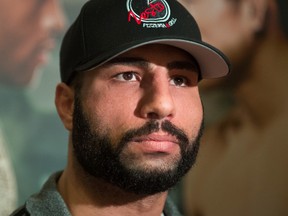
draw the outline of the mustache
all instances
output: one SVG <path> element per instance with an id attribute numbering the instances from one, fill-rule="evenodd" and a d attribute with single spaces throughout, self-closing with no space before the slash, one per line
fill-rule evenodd
<path id="1" fill-rule="evenodd" d="M 161 130 L 175 137 L 179 142 L 180 147 L 183 148 L 189 144 L 189 139 L 185 132 L 170 122 L 171 121 L 166 120 L 160 123 L 157 120 L 153 121 L 153 120 L 145 123 L 142 127 L 135 129 L 128 130 L 123 136 L 119 144 L 118 149 L 120 152 L 126 144 L 131 141 L 136 137 L 148 135 L 152 133 L 157 132 Z"/>

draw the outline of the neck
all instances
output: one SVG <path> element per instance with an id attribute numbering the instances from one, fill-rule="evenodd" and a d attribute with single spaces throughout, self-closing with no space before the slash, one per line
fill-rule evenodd
<path id="1" fill-rule="evenodd" d="M 241 84 L 237 90 L 236 95 L 242 105 L 246 110 L 255 124 L 262 126 L 272 122 L 276 118 L 284 112 L 287 112 L 287 95 L 286 95 L 288 88 L 287 82 L 288 78 L 288 61 L 287 63 L 288 55 L 288 43 L 286 38 L 280 34 L 275 34 L 273 35 L 269 35 L 261 41 L 254 57 L 248 69 L 249 77 L 244 81 Z"/>
<path id="2" fill-rule="evenodd" d="M 166 192 L 153 195 L 139 195 L 124 191 L 118 187 L 89 175 L 78 165 L 76 161 L 70 158 L 67 167 L 64 171 L 59 181 L 58 186 L 59 191 L 62 196 L 72 215 L 78 216 L 79 215 L 95 215 L 99 216 L 114 215 L 116 211 L 119 216 L 139 215 L 146 216 L 160 216 L 163 210 L 167 194 Z"/>

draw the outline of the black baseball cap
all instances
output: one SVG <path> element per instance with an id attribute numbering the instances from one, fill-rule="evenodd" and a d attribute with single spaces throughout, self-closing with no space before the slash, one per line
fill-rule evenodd
<path id="1" fill-rule="evenodd" d="M 152 44 L 165 44 L 180 48 L 188 52 L 195 58 L 199 65 L 201 73 L 201 78 L 215 78 L 224 76 L 228 74 L 230 70 L 229 62 L 225 55 L 214 47 L 202 41 L 200 31 L 196 22 L 192 16 L 180 3 L 175 0 L 90 0 L 84 4 L 78 17 L 68 30 L 63 40 L 60 52 L 60 64 L 61 78 L 62 82 L 70 83 L 76 73 L 86 71 L 101 65 L 115 57 L 127 51 L 143 45 Z"/>

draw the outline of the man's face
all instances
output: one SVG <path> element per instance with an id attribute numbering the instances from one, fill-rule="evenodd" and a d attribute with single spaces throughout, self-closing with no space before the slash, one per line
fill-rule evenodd
<path id="1" fill-rule="evenodd" d="M 64 19 L 62 10 L 60 6 L 60 0 L 27 0 L 23 1 L 17 0 L 1 0 L 0 4 L 0 82 L 13 85 L 23 86 L 28 84 L 33 77 L 35 70 L 41 65 L 47 62 L 48 53 L 54 46 L 54 42 L 53 37 L 64 29 Z"/>
<path id="2" fill-rule="evenodd" d="M 253 22 L 253 7 L 250 0 L 179 0 L 179 2 L 185 6 L 195 18 L 201 31 L 203 41 L 208 42 L 222 51 L 227 55 L 234 64 L 240 64 L 243 60 L 251 51 L 248 49 L 253 41 L 255 31 Z"/>
<path id="3" fill-rule="evenodd" d="M 194 162 L 197 153 L 203 120 L 203 111 L 198 89 L 198 71 L 194 60 L 186 53 L 176 48 L 162 45 L 148 45 L 127 52 L 98 68 L 86 73 L 82 83 L 81 92 L 76 93 L 73 120 L 72 138 L 75 156 L 87 174 L 100 178 L 125 190 L 140 194 L 152 194 L 169 189 L 188 171 Z"/>

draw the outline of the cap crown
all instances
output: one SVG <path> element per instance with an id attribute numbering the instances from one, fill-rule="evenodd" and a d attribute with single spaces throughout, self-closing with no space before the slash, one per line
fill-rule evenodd
<path id="1" fill-rule="evenodd" d="M 229 65 L 227 60 L 223 54 L 215 48 L 201 41 L 201 35 L 197 23 L 190 13 L 179 3 L 175 0 L 89 0 L 83 7 L 79 15 L 67 32 L 63 40 L 60 53 L 60 68 L 62 81 L 68 83 L 72 80 L 76 73 L 80 71 L 85 71 L 102 64 L 114 57 L 124 52 L 142 45 L 154 43 L 159 43 L 171 45 L 177 47 L 186 51 L 195 57 L 199 64 L 202 78 L 208 78 L 217 77 L 225 75 L 229 72 Z"/>
<path id="2" fill-rule="evenodd" d="M 201 41 L 201 37 L 199 29 L 194 19 L 177 1 L 161 0 L 152 1 L 142 0 L 91 0 L 84 5 L 78 17 L 68 31 L 64 38 L 61 49 L 60 58 L 60 65 L 62 81 L 67 82 L 75 71 L 86 70 L 105 61 L 112 56 L 128 48 L 151 40 L 175 38 L 190 40 L 192 39 Z"/>

